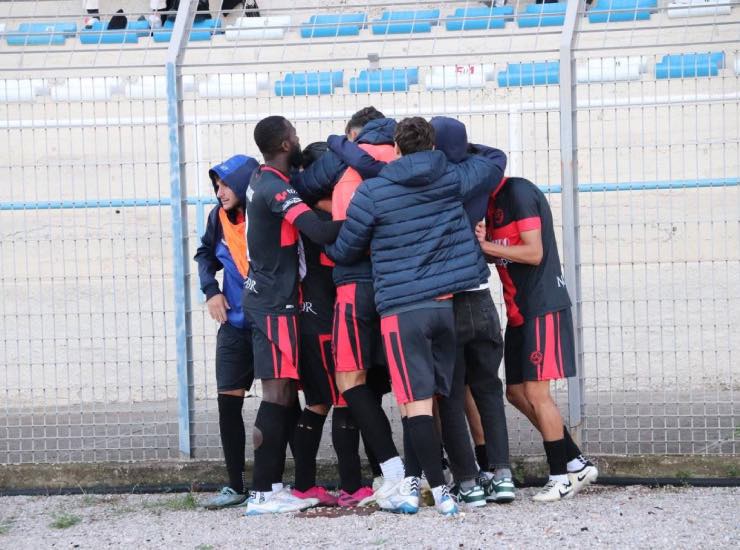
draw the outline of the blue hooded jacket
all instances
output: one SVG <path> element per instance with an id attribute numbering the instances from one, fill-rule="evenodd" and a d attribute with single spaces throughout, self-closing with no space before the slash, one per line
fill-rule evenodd
<path id="1" fill-rule="evenodd" d="M 230 307 L 227 311 L 228 322 L 238 328 L 248 328 L 249 324 L 244 315 L 241 304 L 241 299 L 244 279 L 238 269 L 224 240 L 219 212 L 222 208 L 220 204 L 213 208 L 209 214 L 205 233 L 201 238 L 201 243 L 194 258 L 197 262 L 201 289 L 207 299 L 222 292 L 215 276 L 220 269 L 224 269 L 223 282 L 223 292 Z M 218 189 L 216 181 L 220 179 L 234 192 L 242 205 L 246 205 L 246 191 L 252 174 L 259 164 L 255 159 L 244 155 L 236 155 L 213 167 L 208 173 L 216 193 Z M 230 220 L 235 221 L 235 213 L 229 213 Z"/>
<path id="2" fill-rule="evenodd" d="M 404 156 L 385 166 L 378 177 L 362 182 L 350 204 L 346 220 L 335 243 L 327 247 L 327 254 L 338 263 L 351 263 L 361 258 L 370 247 L 376 305 L 380 313 L 384 314 L 447 294 L 470 289 L 480 284 L 479 262 L 484 260 L 461 203 L 497 174 L 500 168 L 495 162 L 480 155 L 475 155 L 458 164 L 450 164 L 442 151 L 423 151 Z"/>

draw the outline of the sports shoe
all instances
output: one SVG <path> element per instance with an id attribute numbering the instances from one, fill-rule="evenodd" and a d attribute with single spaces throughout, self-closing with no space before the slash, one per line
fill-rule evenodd
<path id="1" fill-rule="evenodd" d="M 362 487 L 353 493 L 348 493 L 347 491 L 341 490 L 337 501 L 338 506 L 343 507 L 357 507 L 366 506 L 374 502 L 375 499 L 373 490 L 369 487 Z"/>
<path id="2" fill-rule="evenodd" d="M 472 507 L 478 507 L 485 506 L 486 500 L 485 492 L 481 486 L 477 484 L 467 490 L 462 489 L 460 485 L 456 484 L 450 491 L 450 493 L 455 499 L 459 503 L 465 504 Z"/>
<path id="3" fill-rule="evenodd" d="M 230 487 L 226 486 L 221 489 L 220 493 L 207 502 L 203 507 L 209 510 L 215 510 L 233 506 L 237 506 L 245 502 L 248 497 L 246 494 L 239 493 Z"/>
<path id="4" fill-rule="evenodd" d="M 445 460 L 443 463 L 443 467 L 442 471 L 445 482 L 448 488 L 452 487 L 454 484 L 454 478 L 452 473 Z"/>
<path id="5" fill-rule="evenodd" d="M 380 509 L 395 513 L 413 514 L 418 512 L 420 491 L 418 478 L 411 476 L 395 483 L 387 482 L 375 493 L 375 499 Z"/>
<path id="6" fill-rule="evenodd" d="M 247 509 L 245 513 L 246 516 L 252 516 L 270 514 L 298 512 L 310 507 L 303 500 L 287 495 L 282 491 L 269 493 L 256 491 L 251 491 L 247 503 Z"/>
<path id="7" fill-rule="evenodd" d="M 440 493 L 435 499 L 435 507 L 439 513 L 445 516 L 455 516 L 460 512 L 454 498 L 450 494 L 447 485 L 442 485 Z"/>
<path id="8" fill-rule="evenodd" d="M 385 481 L 383 476 L 377 476 L 373 478 L 372 487 L 372 491 L 376 491 L 382 487 Z"/>
<path id="9" fill-rule="evenodd" d="M 511 477 L 505 477 L 500 480 L 496 480 L 492 475 L 482 472 L 479 478 L 479 483 L 483 488 L 487 502 L 506 503 L 512 502 L 515 498 L 515 486 Z"/>
<path id="10" fill-rule="evenodd" d="M 550 479 L 544 487 L 537 494 L 532 497 L 535 502 L 553 502 L 573 497 L 574 492 L 572 482 L 564 483 L 558 480 Z"/>
<path id="11" fill-rule="evenodd" d="M 595 465 L 587 459 L 581 458 L 583 465 L 581 469 L 572 472 L 568 472 L 568 477 L 570 482 L 573 487 L 573 493 L 574 495 L 590 484 L 596 481 L 598 477 L 598 471 Z"/>
<path id="12" fill-rule="evenodd" d="M 273 489 L 273 494 L 279 499 L 291 503 L 297 503 L 301 505 L 303 510 L 318 505 L 320 499 L 312 497 L 301 498 L 293 495 L 290 486 L 286 485 L 279 489 Z M 273 487 L 277 486 L 275 483 Z"/>
<path id="13" fill-rule="evenodd" d="M 304 500 L 313 498 L 318 500 L 317 506 L 324 506 L 328 507 L 333 506 L 337 506 L 337 497 L 328 492 L 324 487 L 315 486 L 303 492 L 296 489 L 292 489 L 291 494 L 295 497 Z"/>

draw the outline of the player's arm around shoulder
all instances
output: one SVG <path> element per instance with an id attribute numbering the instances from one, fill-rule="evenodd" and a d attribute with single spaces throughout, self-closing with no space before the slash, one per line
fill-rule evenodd
<path id="1" fill-rule="evenodd" d="M 460 191 L 463 202 L 471 196 L 477 194 L 485 188 L 490 191 L 498 184 L 503 176 L 507 162 L 506 154 L 501 150 L 481 145 L 471 145 L 471 154 L 468 158 L 453 166 L 460 186 Z"/>
<path id="2" fill-rule="evenodd" d="M 327 254 L 336 262 L 342 264 L 350 264 L 362 258 L 366 253 L 370 244 L 376 219 L 376 211 L 372 188 L 377 184 L 379 179 L 370 179 L 362 183 L 357 189 L 350 202 L 347 212 L 347 216 L 335 242 L 326 249 Z"/>

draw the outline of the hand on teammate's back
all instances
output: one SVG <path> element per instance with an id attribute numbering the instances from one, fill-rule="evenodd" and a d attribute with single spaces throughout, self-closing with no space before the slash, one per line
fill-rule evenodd
<path id="1" fill-rule="evenodd" d="M 216 294 L 207 301 L 207 305 L 210 316 L 216 321 L 222 324 L 227 323 L 227 310 L 231 309 L 224 295 L 222 294 Z"/>
<path id="2" fill-rule="evenodd" d="M 479 242 L 486 242 L 486 227 L 485 222 L 481 221 L 476 224 L 475 230 L 475 235 Z"/>

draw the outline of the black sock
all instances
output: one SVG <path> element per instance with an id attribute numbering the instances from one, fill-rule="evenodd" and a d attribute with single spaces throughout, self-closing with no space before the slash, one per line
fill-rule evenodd
<path id="1" fill-rule="evenodd" d="M 295 488 L 300 491 L 306 491 L 316 485 L 316 458 L 320 443 L 324 424 L 326 416 L 318 414 L 306 408 L 299 419 L 294 432 L 293 447 L 293 452 L 295 463 Z"/>
<path id="2" fill-rule="evenodd" d="M 88 9 L 86 10 L 89 15 L 98 15 L 99 13 L 99 9 Z"/>
<path id="3" fill-rule="evenodd" d="M 348 405 L 355 423 L 360 429 L 367 442 L 369 442 L 376 459 L 381 463 L 399 455 L 393 440 L 389 422 L 373 391 L 367 385 L 361 384 L 342 393 Z"/>
<path id="4" fill-rule="evenodd" d="M 567 461 L 569 461 L 579 457 L 582 453 L 579 447 L 575 443 L 572 438 L 566 426 L 564 426 L 564 437 L 566 448 L 566 457 Z"/>
<path id="5" fill-rule="evenodd" d="M 362 436 L 363 445 L 373 477 L 377 477 L 382 476 L 382 471 L 380 467 L 379 463 L 372 450 L 369 444 L 365 440 L 364 436 Z"/>
<path id="6" fill-rule="evenodd" d="M 543 441 L 544 448 L 545 450 L 550 471 L 550 475 L 563 475 L 567 474 L 566 444 L 564 439 L 560 439 L 555 441 Z"/>
<path id="7" fill-rule="evenodd" d="M 252 489 L 258 491 L 272 491 L 272 484 L 281 480 L 281 473 L 283 468 L 288 435 L 288 428 L 293 407 L 287 407 L 273 403 L 261 401 L 255 421 L 255 428 L 260 430 L 262 437 L 262 443 L 254 449 L 254 461 Z"/>
<path id="8" fill-rule="evenodd" d="M 285 427 L 288 433 L 287 438 L 287 447 L 290 448 L 292 456 L 295 457 L 294 438 L 296 425 L 302 412 L 299 400 L 295 398 L 293 405 L 287 406 L 290 410 L 287 423 Z M 282 454 L 279 459 L 280 469 L 279 467 L 277 477 L 273 482 L 278 484 L 282 480 L 284 473 L 286 458 L 286 454 L 287 448 L 284 448 Z"/>
<path id="9" fill-rule="evenodd" d="M 444 484 L 444 478 L 441 464 L 439 457 L 440 438 L 434 422 L 434 418 L 430 415 L 420 415 L 407 418 L 408 429 L 416 456 L 431 488 L 435 488 Z"/>
<path id="10" fill-rule="evenodd" d="M 421 465 L 417 456 L 410 431 L 408 418 L 403 416 L 402 421 L 403 434 L 404 456 L 404 460 L 405 476 L 421 477 L 422 471 Z"/>
<path id="11" fill-rule="evenodd" d="M 340 482 L 340 488 L 351 495 L 361 487 L 361 464 L 359 454 L 359 445 L 360 433 L 352 418 L 349 408 L 334 408 L 332 422 L 332 441 L 337 457 Z"/>
<path id="12" fill-rule="evenodd" d="M 480 445 L 475 445 L 475 452 L 476 460 L 480 469 L 483 471 L 489 471 L 490 467 L 485 444 Z"/>
<path id="13" fill-rule="evenodd" d="M 220 435 L 229 481 L 229 487 L 239 493 L 244 493 L 245 444 L 245 430 L 242 415 L 242 409 L 244 398 L 232 395 L 218 394 L 218 404 Z"/>

